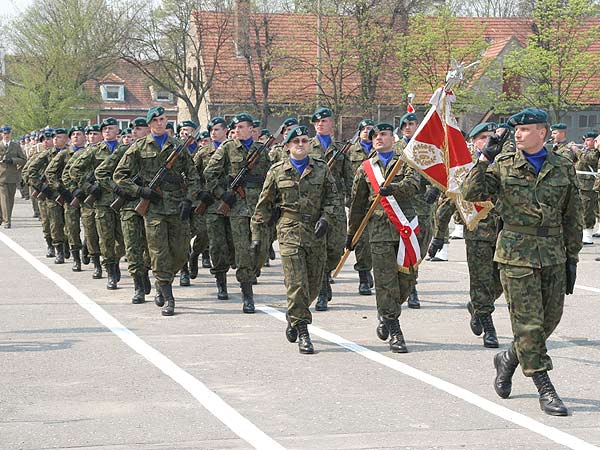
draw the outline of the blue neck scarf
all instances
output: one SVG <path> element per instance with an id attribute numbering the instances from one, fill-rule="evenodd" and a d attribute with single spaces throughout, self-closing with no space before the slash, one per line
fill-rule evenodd
<path id="1" fill-rule="evenodd" d="M 75 152 L 76 152 L 86 147 L 80 147 L 73 145 L 72 147 L 74 151 Z"/>
<path id="2" fill-rule="evenodd" d="M 116 140 L 112 140 L 114 141 L 104 141 L 106 145 L 107 145 L 111 152 L 114 152 L 115 149 L 118 144 L 118 141 Z"/>
<path id="3" fill-rule="evenodd" d="M 545 161 L 547 156 L 547 152 L 544 146 L 541 150 L 533 154 L 529 154 L 523 151 L 523 154 L 528 162 L 532 165 L 537 176 L 540 171 Z"/>
<path id="4" fill-rule="evenodd" d="M 326 151 L 331 143 L 331 136 L 329 135 L 323 135 L 317 134 L 317 137 L 322 147 L 323 147 Z"/>
<path id="5" fill-rule="evenodd" d="M 194 154 L 197 148 L 197 144 L 198 143 L 194 142 L 188 146 L 188 150 L 190 154 Z"/>
<path id="6" fill-rule="evenodd" d="M 406 144 L 408 144 L 410 142 L 411 138 L 409 137 L 405 137 L 403 138 Z"/>
<path id="7" fill-rule="evenodd" d="M 168 133 L 166 133 L 161 135 L 156 135 L 152 134 L 152 136 L 154 140 L 157 144 L 162 151 L 162 149 L 165 143 L 168 138 Z"/>
<path id="8" fill-rule="evenodd" d="M 245 140 L 241 140 L 240 138 L 240 141 L 246 149 L 248 151 L 249 151 L 251 146 L 252 146 L 253 142 L 254 142 L 252 137 L 249 138 Z"/>
<path id="9" fill-rule="evenodd" d="M 366 154 L 367 155 L 369 155 L 371 153 L 373 144 L 372 141 L 362 141 L 361 139 L 360 144 Z"/>
<path id="10" fill-rule="evenodd" d="M 215 149 L 219 147 L 220 146 L 222 142 L 218 141 L 213 141 L 213 144 Z"/>
<path id="11" fill-rule="evenodd" d="M 390 160 L 394 157 L 395 153 L 392 149 L 391 151 L 383 153 L 379 152 L 377 152 L 377 154 L 379 158 L 384 164 L 385 168 L 389 164 Z"/>
<path id="12" fill-rule="evenodd" d="M 309 160 L 308 156 L 301 160 L 297 160 L 291 157 L 290 156 L 290 161 L 291 163 L 298 172 L 301 176 L 302 175 L 306 167 L 308 166 Z"/>

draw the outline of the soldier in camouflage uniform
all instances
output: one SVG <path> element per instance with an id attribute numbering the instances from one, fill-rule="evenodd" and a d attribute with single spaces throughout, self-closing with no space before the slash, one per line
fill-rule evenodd
<path id="1" fill-rule="evenodd" d="M 551 149 L 559 154 L 568 158 L 575 161 L 575 154 L 573 150 L 576 147 L 573 147 L 567 143 L 567 125 L 564 123 L 557 123 L 551 125 L 550 130 L 551 130 L 552 142 Z"/>
<path id="2" fill-rule="evenodd" d="M 132 304 L 140 304 L 145 302 L 145 296 L 151 292 L 151 285 L 148 273 L 151 265 L 143 217 L 138 214 L 135 209 L 139 201 L 136 197 L 129 195 L 113 181 L 113 174 L 118 164 L 130 146 L 125 143 L 118 146 L 113 153 L 104 160 L 95 170 L 95 177 L 104 193 L 114 193 L 119 197 L 123 198 L 125 202 L 119 211 L 120 221 L 128 267 L 128 271 L 134 282 L 134 294 L 132 298 Z M 139 143 L 150 132 L 145 117 L 137 117 L 129 124 L 132 131 L 132 139 Z"/>
<path id="3" fill-rule="evenodd" d="M 584 143 L 584 148 L 576 148 L 575 153 L 575 170 L 588 173 L 577 173 L 577 175 L 582 203 L 584 224 L 582 243 L 586 245 L 593 244 L 593 230 L 596 220 L 596 216 L 595 212 L 597 207 L 598 197 L 593 188 L 597 172 L 600 155 L 600 150 L 595 148 L 594 141 L 599 134 L 590 130 L 583 135 Z"/>
<path id="4" fill-rule="evenodd" d="M 386 213 L 380 201 L 369 221 L 368 231 L 371 248 L 379 323 L 377 327 L 377 336 L 384 341 L 390 336 L 389 346 L 391 351 L 397 353 L 406 353 L 407 349 L 399 321 L 401 306 L 406 300 L 416 281 L 415 261 L 408 267 L 399 267 L 397 256 L 401 238 L 399 232 Z M 351 250 L 354 235 L 378 193 L 386 197 L 393 197 L 409 222 L 413 221 L 416 215 L 413 200 L 420 187 L 420 181 L 415 171 L 405 164 L 393 179 L 392 183 L 385 187 L 373 186 L 368 177 L 365 165 L 369 164 L 380 169 L 386 180 L 392 169 L 400 158 L 393 148 L 394 143 L 393 126 L 387 123 L 378 123 L 371 131 L 374 154 L 360 166 L 355 176 L 353 184 L 346 247 Z M 407 231 L 405 236 L 412 234 Z"/>
<path id="5" fill-rule="evenodd" d="M 283 160 L 287 160 L 289 157 L 289 152 L 286 146 L 282 143 L 280 144 L 274 144 L 271 148 L 268 153 L 269 158 L 272 164 L 276 163 Z M 298 120 L 293 117 L 285 119 L 283 123 L 284 127 L 282 135 L 284 140 L 292 129 L 296 128 L 299 124 Z"/>
<path id="6" fill-rule="evenodd" d="M 314 350 L 307 327 L 313 320 L 309 308 L 319 291 L 326 261 L 326 249 L 323 244 L 328 225 L 332 221 L 336 202 L 336 185 L 325 162 L 308 156 L 310 145 L 307 128 L 303 126 L 292 129 L 283 141 L 289 150 L 290 157 L 273 165 L 269 171 L 252 220 L 252 248 L 261 249 L 261 239 L 269 235 L 267 224 L 276 208 L 280 208 L 281 216 L 277 225 L 277 229 L 288 303 L 286 337 L 291 343 L 299 339 L 299 353 L 312 354 Z"/>
<path id="7" fill-rule="evenodd" d="M 330 274 L 336 267 L 344 251 L 344 239 L 347 221 L 345 208 L 349 203 L 352 186 L 353 174 L 352 166 L 346 154 L 338 154 L 330 169 L 336 183 L 337 205 L 334 214 L 334 218 L 329 225 L 326 238 L 327 248 L 327 260 L 325 268 L 326 274 L 323 278 L 321 289 L 315 305 L 316 311 L 327 311 L 328 303 L 332 297 Z M 319 108 L 313 115 L 311 119 L 316 131 L 316 136 L 311 139 L 311 148 L 308 156 L 329 162 L 336 151 L 343 145 L 333 140 L 334 125 L 333 112 L 328 108 Z"/>
<path id="8" fill-rule="evenodd" d="M 493 260 L 496 244 L 498 228 L 498 213 L 493 209 L 479 222 L 474 230 L 465 229 L 464 236 L 466 246 L 467 260 L 469 270 L 470 300 L 467 307 L 471 315 L 470 328 L 475 335 L 479 336 L 483 333 L 483 345 L 488 348 L 498 348 L 498 340 L 492 317 L 494 310 L 494 302 L 503 293 L 497 266 Z M 436 214 L 434 237 L 429 248 L 430 256 L 434 255 L 442 247 L 450 218 L 456 209 L 454 203 L 450 198 L 446 197 L 444 201 L 450 208 L 444 206 L 437 209 Z M 496 124 L 492 122 L 487 122 L 476 125 L 468 135 L 475 162 L 491 134 L 495 132 Z"/>
<path id="9" fill-rule="evenodd" d="M 30 142 L 28 146 L 26 151 L 27 161 L 24 166 L 21 173 L 23 181 L 29 190 L 29 196 L 31 200 L 32 204 L 33 213 L 33 217 L 41 220 L 40 211 L 37 198 L 33 194 L 34 188 L 28 184 L 27 172 L 30 164 L 33 160 L 40 152 L 43 146 L 42 141 L 44 138 L 43 134 L 38 135 L 32 135 L 30 138 Z M 54 252 L 53 246 L 51 251 Z"/>
<path id="10" fill-rule="evenodd" d="M 257 150 L 262 145 L 252 140 L 253 120 L 249 114 L 242 113 L 235 116 L 232 120 L 237 138 L 222 143 L 211 157 L 204 171 L 206 190 L 212 192 L 213 196 L 226 206 L 231 227 L 232 236 L 235 250 L 236 276 L 241 285 L 243 300 L 243 313 L 251 313 L 255 311 L 252 287 L 253 281 L 261 266 L 264 259 L 257 261 L 256 255 L 250 254 L 249 249 L 251 239 L 250 220 L 257 202 L 270 164 L 265 152 L 261 153 L 255 165 L 250 171 L 243 185 L 243 196 L 240 192 L 229 190 L 229 186 L 223 186 L 223 180 L 229 184 L 246 164 L 249 153 Z"/>
<path id="11" fill-rule="evenodd" d="M 529 108 L 509 118 L 508 123 L 515 127 L 516 152 L 501 155 L 497 140 L 486 145 L 479 160 L 467 176 L 462 186 L 462 192 L 466 201 L 482 201 L 492 198 L 496 199 L 495 207 L 504 225 L 499 235 L 494 260 L 499 264 L 501 281 L 509 308 L 514 340 L 509 349 L 496 355 L 494 361 L 497 372 L 494 387 L 499 397 L 508 398 L 512 387 L 512 376 L 519 363 L 525 376 L 532 377 L 540 395 L 540 405 L 543 411 L 552 415 L 568 415 L 567 409 L 559 397 L 548 376 L 548 371 L 552 369 L 552 361 L 547 353 L 546 342 L 561 320 L 565 294 L 571 294 L 575 285 L 576 269 L 581 243 L 583 222 L 579 192 L 572 162 L 554 152 L 546 152 L 544 145 L 549 129 L 546 112 L 533 108 Z"/>
<path id="12" fill-rule="evenodd" d="M 75 272 L 81 272 L 81 257 L 80 253 L 82 246 L 80 235 L 80 209 L 70 205 L 74 198 L 71 190 L 67 188 L 63 178 L 65 174 L 68 180 L 70 176 L 67 167 L 74 154 L 84 148 L 85 140 L 85 136 L 83 127 L 76 126 L 71 128 L 68 135 L 72 143 L 58 153 L 59 154 L 49 163 L 45 173 L 49 184 L 60 196 L 63 205 L 66 234 L 71 253 L 73 257 L 73 263 L 72 270 Z"/>

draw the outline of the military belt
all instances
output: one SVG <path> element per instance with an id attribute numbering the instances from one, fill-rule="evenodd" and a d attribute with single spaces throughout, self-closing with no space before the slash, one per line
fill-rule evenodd
<path id="1" fill-rule="evenodd" d="M 318 218 L 314 216 L 311 214 L 304 214 L 296 212 L 290 211 L 282 211 L 281 216 L 281 218 L 285 218 L 293 220 L 312 223 L 316 222 Z"/>
<path id="2" fill-rule="evenodd" d="M 523 226 L 504 224 L 503 229 L 508 231 L 530 235 L 538 236 L 540 237 L 557 236 L 562 234 L 562 227 L 558 226 L 552 227 L 537 227 Z"/>

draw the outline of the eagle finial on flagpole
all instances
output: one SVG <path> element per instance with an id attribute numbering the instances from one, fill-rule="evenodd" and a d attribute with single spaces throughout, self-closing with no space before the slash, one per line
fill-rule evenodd
<path id="1" fill-rule="evenodd" d="M 465 66 L 461 63 L 459 64 L 456 60 L 452 59 L 450 63 L 451 69 L 446 76 L 446 84 L 444 87 L 444 91 L 449 92 L 464 79 L 464 72 L 468 69 L 477 65 L 481 62 L 480 61 L 476 61 L 472 63 Z"/>

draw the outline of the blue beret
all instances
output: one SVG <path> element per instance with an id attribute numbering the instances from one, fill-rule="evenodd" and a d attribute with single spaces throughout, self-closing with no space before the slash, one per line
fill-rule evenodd
<path id="1" fill-rule="evenodd" d="M 213 127 L 218 124 L 228 125 L 227 124 L 225 118 L 221 117 L 222 116 L 219 116 L 212 118 L 208 123 L 207 127 L 208 131 L 211 131 L 212 127 Z"/>
<path id="2" fill-rule="evenodd" d="M 313 123 L 325 118 L 334 116 L 333 115 L 333 113 L 331 109 L 325 107 L 321 107 L 315 111 L 311 119 L 312 124 Z"/>
<path id="3" fill-rule="evenodd" d="M 369 139 L 372 139 L 376 132 L 387 130 L 394 132 L 394 126 L 388 123 L 382 122 L 377 124 L 370 130 L 369 135 Z"/>
<path id="4" fill-rule="evenodd" d="M 583 136 L 584 140 L 586 138 L 590 138 L 594 139 L 598 136 L 598 132 L 593 131 L 589 131 L 583 134 Z"/>
<path id="5" fill-rule="evenodd" d="M 418 121 L 418 119 L 415 113 L 413 112 L 408 112 L 401 117 L 399 126 L 401 130 L 406 123 L 406 122 L 413 121 Z"/>
<path id="6" fill-rule="evenodd" d="M 290 131 L 283 142 L 283 144 L 286 144 L 290 142 L 293 138 L 305 135 L 306 136 L 308 136 L 308 128 L 305 126 L 297 126 Z"/>
<path id="7" fill-rule="evenodd" d="M 117 125 L 118 127 L 119 123 L 118 122 L 115 118 L 111 117 L 110 117 L 103 119 L 100 125 L 100 130 L 107 126 Z"/>
<path id="8" fill-rule="evenodd" d="M 146 118 L 139 116 L 141 117 L 137 117 L 130 122 L 129 125 L 130 128 L 139 127 L 148 127 L 148 125 L 146 119 Z"/>
<path id="9" fill-rule="evenodd" d="M 552 124 L 550 128 L 552 130 L 565 130 L 567 129 L 567 125 L 564 123 L 555 123 L 557 124 Z"/>
<path id="10" fill-rule="evenodd" d="M 361 131 L 366 127 L 369 126 L 374 126 L 375 124 L 373 120 L 369 119 L 363 119 L 358 125 L 358 130 Z"/>
<path id="11" fill-rule="evenodd" d="M 291 117 L 284 120 L 283 125 L 286 127 L 294 126 L 299 124 L 298 120 L 294 117 Z"/>
<path id="12" fill-rule="evenodd" d="M 468 138 L 472 138 L 479 134 L 483 132 L 493 132 L 499 127 L 493 122 L 484 122 L 477 125 L 469 132 L 468 137 Z"/>
<path id="13" fill-rule="evenodd" d="M 250 114 L 246 113 L 240 113 L 233 117 L 231 121 L 231 125 L 234 126 L 242 122 L 246 122 L 250 123 L 253 127 L 254 120 Z"/>
<path id="14" fill-rule="evenodd" d="M 546 112 L 540 109 L 534 108 L 527 108 L 522 111 L 512 116 L 508 119 L 507 123 L 512 126 L 532 124 L 543 123 L 547 123 L 548 116 Z"/>
<path id="15" fill-rule="evenodd" d="M 165 113 L 165 109 L 161 106 L 154 106 L 148 110 L 146 117 L 146 122 L 149 123 L 152 119 L 160 116 L 164 114 Z"/>

